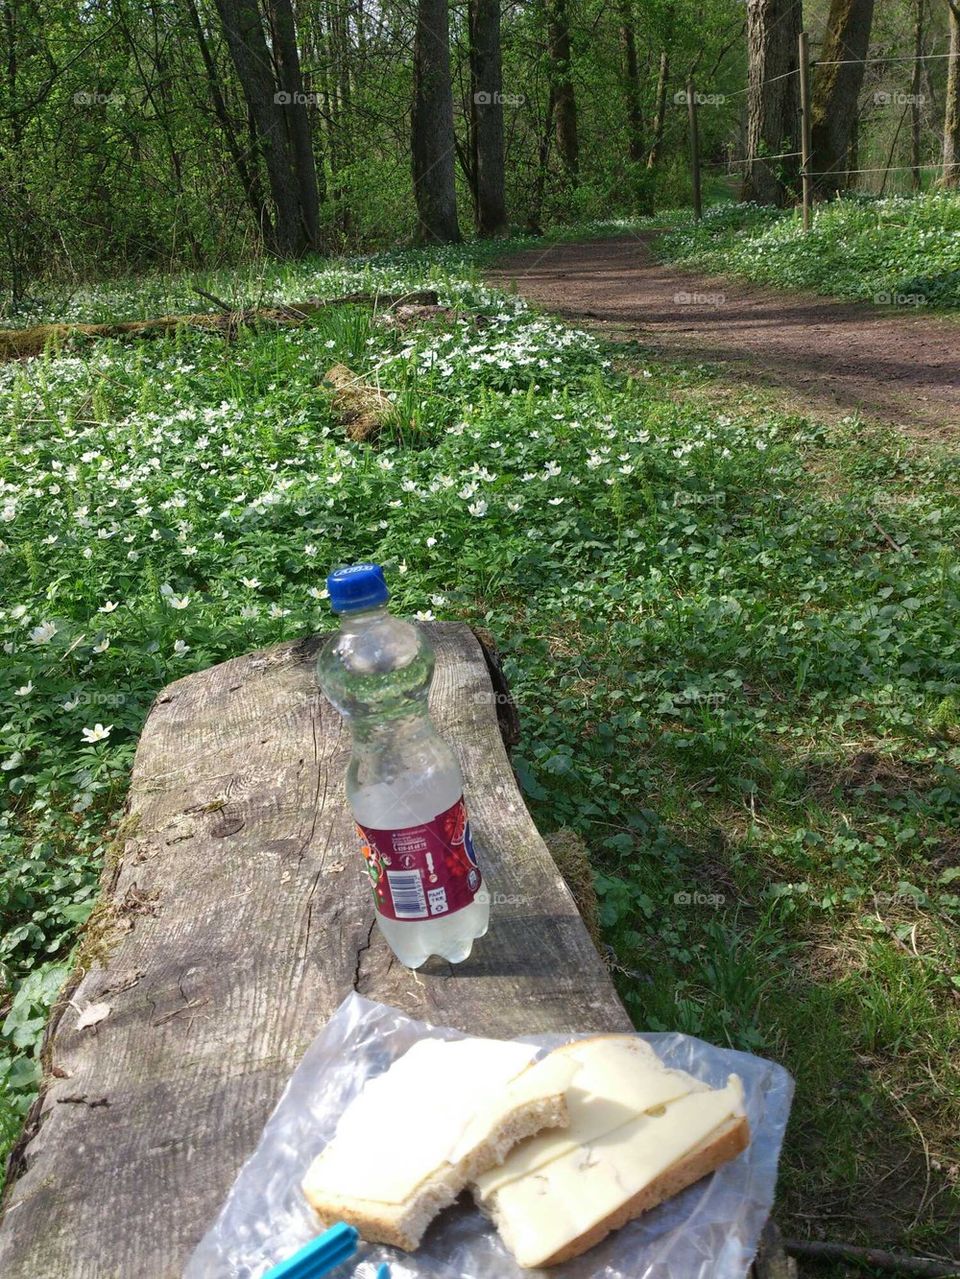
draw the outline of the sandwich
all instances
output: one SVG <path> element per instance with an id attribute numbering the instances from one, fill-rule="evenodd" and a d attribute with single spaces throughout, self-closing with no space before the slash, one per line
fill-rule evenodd
<path id="1" fill-rule="evenodd" d="M 507 1248 L 523 1268 L 547 1267 L 581 1255 L 611 1232 L 712 1172 L 743 1151 L 751 1139 L 741 1081 L 731 1074 L 722 1088 L 712 1088 L 684 1071 L 665 1066 L 647 1043 L 633 1035 L 609 1035 L 574 1041 L 533 1062 L 537 1049 L 529 1045 L 481 1039 L 421 1040 L 366 1085 L 342 1114 L 333 1139 L 311 1164 L 302 1190 L 325 1226 L 341 1220 L 353 1225 L 367 1241 L 384 1243 L 409 1251 L 416 1249 L 430 1221 L 469 1185 L 480 1208 L 493 1220 Z"/>
<path id="2" fill-rule="evenodd" d="M 567 1122 L 566 1092 L 579 1066 L 573 1058 L 552 1054 L 531 1065 L 537 1049 L 530 1045 L 475 1038 L 447 1041 L 435 1039 L 420 1040 L 381 1074 L 369 1080 L 341 1117 L 333 1139 L 313 1161 L 302 1183 L 303 1192 L 325 1227 L 342 1220 L 355 1227 L 367 1242 L 381 1242 L 409 1251 L 416 1249 L 430 1221 L 474 1180 L 501 1161 L 517 1143 L 549 1127 L 559 1127 Z"/>
<path id="3" fill-rule="evenodd" d="M 713 1089 L 684 1071 L 666 1068 L 651 1048 L 637 1037 L 614 1035 L 576 1041 L 554 1051 L 545 1061 L 565 1060 L 576 1068 L 566 1095 L 568 1123 L 562 1130 L 539 1133 L 516 1146 L 502 1162 L 474 1178 L 471 1187 L 479 1206 L 494 1221 L 505 1244 L 523 1268 L 547 1267 L 578 1256 L 620 1227 L 710 1173 L 746 1149 L 750 1136 L 741 1081 L 731 1074 L 723 1088 Z"/>

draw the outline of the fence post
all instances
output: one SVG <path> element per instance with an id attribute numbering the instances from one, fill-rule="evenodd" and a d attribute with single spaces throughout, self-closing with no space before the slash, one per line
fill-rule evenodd
<path id="1" fill-rule="evenodd" d="M 799 56 L 799 72 L 801 111 L 802 205 L 802 225 L 805 233 L 810 230 L 812 195 L 811 153 L 811 111 L 809 77 L 808 35 L 806 31 L 801 31 L 798 38 Z"/>
<path id="2" fill-rule="evenodd" d="M 688 78 L 686 89 L 688 111 L 689 135 L 691 154 L 691 169 L 693 193 L 693 202 L 695 221 L 701 220 L 702 213 L 701 183 L 698 127 L 696 98 L 693 80 Z"/>

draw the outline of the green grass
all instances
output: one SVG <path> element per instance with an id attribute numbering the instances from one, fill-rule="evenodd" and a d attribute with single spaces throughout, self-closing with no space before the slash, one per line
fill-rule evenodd
<path id="1" fill-rule="evenodd" d="M 190 330 L 147 342 L 86 344 L 0 369 L 0 559 L 6 591 L 0 611 L 3 811 L 0 815 L 0 962 L 3 979 L 0 1140 L 9 1143 L 38 1084 L 38 1034 L 96 890 L 96 873 L 118 816 L 134 747 L 150 700 L 166 681 L 234 654 L 330 625 L 322 582 L 330 564 L 370 558 L 384 562 L 398 611 L 482 623 L 498 638 L 524 730 L 514 761 L 540 828 L 574 827 L 589 844 L 618 986 L 638 1027 L 678 1029 L 782 1059 L 796 1074 L 799 1090 L 782 1173 L 783 1218 L 800 1234 L 823 1212 L 833 1235 L 947 1251 L 957 1208 L 960 856 L 959 503 L 954 456 L 848 420 L 834 428 L 782 410 L 769 393 L 731 386 L 697 365 L 654 365 L 530 312 L 479 283 L 472 249 L 262 270 L 257 297 L 329 296 L 367 284 L 439 288 L 443 299 L 490 321 L 401 332 L 372 324 L 367 309 L 334 308 L 303 329 L 242 334 L 234 343 Z M 339 360 L 376 378 L 396 399 L 397 417 L 375 448 L 347 442 L 332 414 L 322 370 Z M 74 300 L 72 314 L 174 310 L 188 283 L 158 280 Z M 252 288 L 246 272 L 212 290 Z"/>
<path id="2" fill-rule="evenodd" d="M 659 249 L 669 261 L 710 272 L 735 274 L 759 282 L 895 306 L 911 313 L 918 309 L 952 310 L 960 306 L 960 195 L 935 192 L 915 197 L 849 198 L 816 205 L 809 235 L 803 232 L 799 211 L 747 205 L 719 205 L 707 210 L 701 223 L 694 223 L 689 213 L 679 219 L 672 232 L 659 241 Z"/>

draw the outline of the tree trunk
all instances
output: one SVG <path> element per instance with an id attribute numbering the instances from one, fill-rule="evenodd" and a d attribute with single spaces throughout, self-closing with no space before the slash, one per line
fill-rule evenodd
<path id="1" fill-rule="evenodd" d="M 344 0 L 330 0 L 323 8 L 326 18 L 325 56 L 323 60 L 323 96 L 329 141 L 330 158 L 338 225 L 344 234 L 350 231 L 351 217 L 343 175 L 353 159 L 352 118 L 352 86 L 350 76 L 350 53 L 349 24 Z"/>
<path id="2" fill-rule="evenodd" d="M 349 22 L 348 7 L 342 0 L 334 5 L 334 22 L 333 26 L 338 107 L 340 115 L 340 130 L 342 137 L 341 148 L 344 154 L 353 155 L 351 132 L 352 93 Z"/>
<path id="3" fill-rule="evenodd" d="M 252 135 L 265 164 L 274 212 L 271 249 L 282 257 L 298 256 L 310 246 L 301 198 L 301 188 L 288 137 L 284 114 L 291 106 L 278 99 L 278 90 L 257 0 L 215 0 L 226 40 L 248 108 Z"/>
<path id="4" fill-rule="evenodd" d="M 748 77 L 747 110 L 747 155 L 741 196 L 743 200 L 783 205 L 795 198 L 799 166 L 799 156 L 766 160 L 763 156 L 779 156 L 800 151 L 798 39 L 802 21 L 801 0 L 747 0 Z"/>
<path id="5" fill-rule="evenodd" d="M 555 104 L 552 90 L 549 95 L 543 127 L 538 146 L 537 165 L 531 207 L 526 228 L 535 235 L 542 235 L 542 220 L 551 142 L 554 130 L 554 118 Z"/>
<path id="6" fill-rule="evenodd" d="M 191 27 L 203 61 L 214 113 L 222 131 L 226 145 L 249 207 L 259 230 L 265 240 L 270 240 L 272 232 L 270 213 L 255 169 L 251 169 L 235 132 L 222 91 L 217 68 L 206 37 L 195 0 L 186 0 L 186 9 Z"/>
<path id="7" fill-rule="evenodd" d="M 881 198 L 884 194 L 889 176 L 893 163 L 900 134 L 909 109 L 909 103 L 905 104 L 896 128 L 884 168 L 882 182 L 878 193 Z"/>
<path id="8" fill-rule="evenodd" d="M 11 311 L 15 312 L 23 301 L 24 275 L 21 262 L 22 230 L 27 220 L 23 217 L 24 191 L 22 132 L 18 107 L 18 52 L 20 41 L 17 3 L 2 5 L 3 25 L 6 46 L 5 53 L 5 91 L 0 97 L 0 104 L 4 108 L 0 116 L 7 115 L 10 122 L 10 136 L 9 143 L 0 135 L 0 139 L 8 148 L 5 154 L 0 150 L 0 156 L 6 163 L 9 180 L 5 183 L 0 176 L 0 226 L 2 230 L 9 283 Z M 0 295 L 4 287 L 3 273 L 0 269 Z"/>
<path id="9" fill-rule="evenodd" d="M 842 62 L 846 65 L 825 65 L 817 67 L 811 116 L 812 171 L 823 176 L 813 179 L 817 194 L 826 195 L 846 187 L 852 129 L 865 70 L 862 60 L 867 55 L 875 0 L 831 0 L 826 35 L 821 56 L 821 63 Z"/>
<path id="10" fill-rule="evenodd" d="M 922 123 L 921 108 L 921 90 L 923 66 L 923 10 L 924 0 L 917 0 L 914 30 L 914 62 L 911 91 L 911 187 L 914 192 L 920 191 L 922 183 L 921 160 Z"/>
<path id="11" fill-rule="evenodd" d="M 655 99 L 655 106 L 652 130 L 651 146 L 647 158 L 647 167 L 649 171 L 655 169 L 659 157 L 663 139 L 669 70 L 669 54 L 665 47 L 660 54 L 659 67 Z"/>
<path id="12" fill-rule="evenodd" d="M 643 125 L 640 80 L 634 26 L 634 15 L 631 0 L 620 0 L 620 34 L 624 57 L 623 74 L 624 103 L 627 128 L 628 158 L 634 165 L 640 165 L 644 159 Z"/>
<path id="13" fill-rule="evenodd" d="M 566 0 L 548 0 L 547 15 L 548 48 L 550 63 L 551 94 L 553 99 L 558 149 L 569 179 L 576 184 L 579 170 L 579 150 L 576 99 L 571 74 L 571 43 Z"/>
<path id="14" fill-rule="evenodd" d="M 318 170 L 318 185 L 335 203 L 333 214 L 339 221 L 340 213 L 336 206 L 340 197 L 337 175 L 339 170 L 339 132 L 335 119 L 337 112 L 336 97 L 332 84 L 332 40 L 330 35 L 331 21 L 327 6 L 317 3 L 302 11 L 309 17 L 309 45 L 304 48 L 304 60 L 312 69 L 311 83 L 315 86 L 316 99 L 317 131 L 322 141 L 320 153 L 324 159 Z"/>
<path id="15" fill-rule="evenodd" d="M 274 45 L 280 81 L 280 91 L 288 100 L 285 110 L 292 159 L 297 181 L 301 217 L 306 246 L 313 250 L 319 248 L 319 203 L 316 168 L 299 56 L 294 16 L 291 0 L 270 0 L 273 18 Z"/>
<path id="16" fill-rule="evenodd" d="M 473 155 L 473 176 L 477 233 L 482 237 L 499 237 L 508 234 L 505 193 L 504 133 L 501 51 L 501 23 L 500 0 L 470 0 L 470 21 L 471 104 Z"/>
<path id="17" fill-rule="evenodd" d="M 960 0 L 947 0 L 949 12 L 950 50 L 945 109 L 942 184 L 946 188 L 960 188 Z"/>
<path id="18" fill-rule="evenodd" d="M 455 179 L 455 143 L 449 49 L 448 0 L 418 0 L 417 19 L 414 47 L 414 94 L 412 114 L 412 161 L 414 192 L 418 218 L 416 241 L 420 244 L 460 242 L 460 235 L 457 218 Z"/>

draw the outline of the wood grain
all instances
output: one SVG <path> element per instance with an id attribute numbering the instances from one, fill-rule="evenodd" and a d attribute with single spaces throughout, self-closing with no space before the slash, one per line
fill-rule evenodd
<path id="1" fill-rule="evenodd" d="M 343 789 L 349 742 L 338 717 L 316 690 L 313 667 L 319 641 L 301 641 L 241 657 L 172 684 L 156 699 L 137 750 L 129 801 L 133 828 L 108 889 L 114 915 L 109 959 L 84 974 L 72 998 L 79 1007 L 106 1001 L 112 1013 L 96 1027 L 77 1031 L 77 1011 L 67 1007 L 49 1039 L 51 1077 L 19 1175 L 8 1188 L 0 1236 L 0 1276 L 11 1279 L 172 1279 L 210 1222 L 304 1050 L 351 988 L 424 1019 L 495 1037 L 525 1032 L 631 1030 L 629 1020 L 517 790 L 498 727 L 497 700 L 480 643 L 466 626 L 434 623 L 427 628 L 439 657 L 430 703 L 438 728 L 460 751 L 475 839 L 494 900 L 490 930 L 468 962 L 456 967 L 435 961 L 415 974 L 396 963 L 378 931 Z"/>

